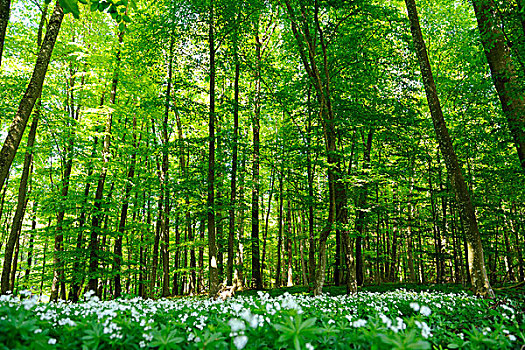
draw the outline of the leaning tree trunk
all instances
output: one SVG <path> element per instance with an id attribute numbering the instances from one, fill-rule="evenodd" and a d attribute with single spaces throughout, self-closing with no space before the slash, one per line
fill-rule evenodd
<path id="1" fill-rule="evenodd" d="M 525 96 L 517 74 L 513 65 L 510 50 L 506 43 L 505 36 L 500 26 L 496 17 L 496 11 L 493 0 L 474 0 L 472 1 L 484 50 L 490 69 L 494 85 L 498 94 L 504 114 L 505 114 L 515 144 L 522 169 L 525 171 Z"/>
<path id="2" fill-rule="evenodd" d="M 11 165 L 21 140 L 29 118 L 33 109 L 35 103 L 41 94 L 44 80 L 59 31 L 64 16 L 63 9 L 57 1 L 54 11 L 49 21 L 45 37 L 41 46 L 39 52 L 32 76 L 25 93 L 21 100 L 20 104 L 11 124 L 3 146 L 0 152 L 0 192 L 3 187 L 5 181 Z"/>
<path id="3" fill-rule="evenodd" d="M 19 188 L 18 203 L 6 248 L 6 252 L 4 256 L 4 263 L 1 280 L 0 292 L 3 294 L 9 289 L 9 277 L 13 256 L 13 252 L 15 245 L 19 238 L 19 233 L 24 215 L 26 204 L 26 198 L 28 182 L 33 156 L 33 148 L 36 136 L 37 129 L 40 116 L 40 110 L 37 105 L 28 136 L 28 149 L 25 155 L 23 170 Z M 40 20 L 37 36 L 37 47 L 41 47 L 43 27 L 44 26 L 47 13 L 47 5 L 44 5 Z M 2 209 L 4 204 L 5 191 L 2 198 Z M 2 0 L 1 6 L 5 5 L 6 1 Z M 30 268 L 31 262 L 28 258 L 28 264 Z M 2 210 L 0 208 L 0 219 Z M 1 43 L 3 46 L 3 36 Z M 0 50 L 0 60 L 1 58 L 1 48 Z M 5 35 L 5 27 L 4 30 L 3 35 Z"/>
<path id="4" fill-rule="evenodd" d="M 3 53 L 6 31 L 9 20 L 10 14 L 11 0 L 0 0 L 0 67 Z"/>
<path id="5" fill-rule="evenodd" d="M 430 111 L 438 143 L 446 165 L 452 187 L 454 190 L 458 206 L 465 229 L 469 260 L 469 268 L 472 280 L 472 284 L 476 294 L 489 297 L 494 297 L 494 293 L 491 287 L 486 273 L 482 243 L 473 204 L 465 181 L 447 128 L 445 122 L 432 73 L 430 64 L 420 27 L 415 0 L 405 0 L 410 21 L 413 40 L 421 70 L 424 85 Z"/>
<path id="6" fill-rule="evenodd" d="M 18 202 L 12 224 L 10 230 L 10 234 L 5 249 L 4 262 L 1 279 L 1 294 L 5 294 L 10 288 L 10 277 L 12 266 L 14 249 L 18 242 L 27 203 L 26 197 L 28 188 L 28 181 L 30 176 L 32 160 L 33 160 L 33 150 L 39 117 L 39 113 L 35 113 L 33 119 L 28 137 L 27 149 L 24 162 L 22 174 L 20 182 L 18 197 Z"/>

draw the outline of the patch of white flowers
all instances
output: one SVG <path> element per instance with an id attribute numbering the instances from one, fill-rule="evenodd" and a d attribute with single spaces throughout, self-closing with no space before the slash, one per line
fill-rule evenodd
<path id="1" fill-rule="evenodd" d="M 275 324 L 285 324 L 285 319 L 291 315 L 304 314 L 305 320 L 313 315 L 318 318 L 316 328 L 322 324 L 334 327 L 343 324 L 354 329 L 379 327 L 398 334 L 414 329 L 425 339 L 431 338 L 437 326 L 433 321 L 432 312 L 438 314 L 462 307 L 467 308 L 478 305 L 479 300 L 463 293 L 451 294 L 422 292 L 418 293 L 402 290 L 393 292 L 381 293 L 362 292 L 351 296 L 337 296 L 323 295 L 315 297 L 285 294 L 273 298 L 267 293 L 259 292 L 257 296 L 249 297 L 241 296 L 224 300 L 216 300 L 200 298 L 163 299 L 155 301 L 138 298 L 102 301 L 92 293 L 86 293 L 84 301 L 76 304 L 64 302 L 52 303 L 42 303 L 36 297 L 26 293 L 20 293 L 20 298 L 9 295 L 0 295 L 0 306 L 23 309 L 33 313 L 41 321 L 48 322 L 54 327 L 83 327 L 87 319 L 101 324 L 104 333 L 110 339 L 116 340 L 124 338 L 122 322 L 130 322 L 140 327 L 142 336 L 138 342 L 139 348 L 146 348 L 154 339 L 156 330 L 160 327 L 158 319 L 168 315 L 178 328 L 184 341 L 197 343 L 201 342 L 206 331 L 217 329 L 217 321 L 227 325 L 227 333 L 223 334 L 224 338 L 237 349 L 244 349 L 250 342 L 252 336 L 270 330 L 275 331 Z M 513 321 L 516 313 L 512 304 L 503 304 L 498 306 L 502 315 Z M 516 336 L 505 329 L 503 334 L 511 341 L 516 341 Z M 49 345 L 57 344 L 57 339 L 49 337 Z M 313 349 L 311 342 L 304 342 L 304 348 Z M 405 315 L 407 306 L 414 311 L 409 315 Z M 33 332 L 38 335 L 43 332 L 40 328 Z M 489 334 L 491 329 L 483 329 L 484 333 Z M 325 320 L 319 315 L 326 315 Z"/>

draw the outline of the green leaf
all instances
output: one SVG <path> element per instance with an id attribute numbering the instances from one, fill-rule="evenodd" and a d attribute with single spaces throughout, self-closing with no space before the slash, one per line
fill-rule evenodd
<path id="1" fill-rule="evenodd" d="M 109 6 L 109 3 L 104 1 L 99 3 L 98 10 L 101 12 L 105 11 Z"/>
<path id="2" fill-rule="evenodd" d="M 131 20 L 129 16 L 128 15 L 124 15 L 122 18 L 123 21 L 129 23 L 131 23 Z"/>
<path id="3" fill-rule="evenodd" d="M 70 13 L 77 19 L 79 18 L 80 12 L 77 0 L 59 0 L 59 4 L 61 5 L 63 9 L 65 14 Z"/>

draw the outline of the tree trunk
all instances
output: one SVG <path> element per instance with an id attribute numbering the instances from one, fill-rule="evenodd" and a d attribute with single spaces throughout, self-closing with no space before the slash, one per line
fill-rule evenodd
<path id="1" fill-rule="evenodd" d="M 276 275 L 275 280 L 276 282 L 274 287 L 279 288 L 281 285 L 281 280 L 282 260 L 281 255 L 283 232 L 283 176 L 283 172 L 284 162 L 281 165 L 281 171 L 279 177 L 279 207 L 278 230 L 277 255 Z"/>
<path id="2" fill-rule="evenodd" d="M 208 34 L 209 42 L 209 48 L 210 70 L 209 74 L 210 80 L 209 103 L 210 101 L 209 112 L 209 140 L 207 188 L 207 212 L 208 234 L 208 249 L 209 271 L 209 296 L 215 296 L 219 290 L 218 262 L 217 261 L 217 247 L 215 227 L 214 189 L 215 171 L 215 74 L 216 70 L 215 63 L 215 52 L 216 54 L 214 26 L 215 24 L 213 0 L 211 0 L 209 16 L 209 30 Z"/>
<path id="3" fill-rule="evenodd" d="M 31 271 L 34 253 L 34 241 L 35 235 L 34 233 L 36 229 L 37 223 L 36 213 L 37 207 L 38 206 L 37 201 L 33 202 L 33 211 L 31 227 L 31 232 L 29 242 L 29 248 L 27 262 L 27 266 L 25 272 L 25 284 L 26 288 L 30 288 L 29 279 Z"/>
<path id="4" fill-rule="evenodd" d="M 16 114 L 13 119 L 3 146 L 0 152 L 0 192 L 4 184 L 14 157 L 18 148 L 35 103 L 41 94 L 44 80 L 59 31 L 64 16 L 63 9 L 57 1 L 54 11 L 49 21 L 45 37 L 41 46 L 39 52 L 32 76 L 25 93 L 22 98 Z"/>
<path id="5" fill-rule="evenodd" d="M 91 186 L 91 178 L 93 174 L 94 165 L 91 161 L 88 166 L 88 170 L 87 174 L 81 213 L 79 219 L 79 232 L 77 236 L 76 249 L 76 254 L 82 258 L 76 258 L 73 265 L 71 289 L 69 295 L 69 300 L 76 303 L 79 299 L 81 289 L 85 276 L 85 269 L 83 266 L 86 255 L 84 249 L 84 234 L 86 218 L 86 210 L 88 198 Z M 91 159 L 95 159 L 96 150 L 98 142 L 98 137 L 94 137 L 93 146 L 91 157 Z"/>
<path id="6" fill-rule="evenodd" d="M 233 282 L 234 250 L 235 226 L 236 191 L 237 172 L 238 160 L 238 143 L 239 121 L 239 88 L 240 68 L 240 64 L 238 56 L 238 41 L 237 43 L 238 33 L 236 29 L 235 33 L 234 50 L 235 71 L 234 86 L 233 120 L 234 124 L 233 133 L 231 182 L 230 191 L 229 225 L 228 246 L 227 275 L 227 285 L 231 286 Z"/>
<path id="7" fill-rule="evenodd" d="M 117 236 L 115 240 L 114 251 L 113 273 L 114 275 L 114 286 L 115 290 L 114 294 L 115 298 L 121 297 L 122 291 L 121 275 L 122 253 L 122 242 L 125 231 L 130 196 L 133 184 L 138 146 L 136 138 L 136 114 L 133 117 L 133 143 L 134 149 L 131 158 L 131 163 L 127 174 L 125 190 L 119 223 Z"/>
<path id="8" fill-rule="evenodd" d="M 293 286 L 293 268 L 292 270 L 293 263 L 292 240 L 292 233 L 291 210 L 290 201 L 288 198 L 287 202 L 286 215 L 286 240 L 287 262 L 287 287 Z"/>
<path id="9" fill-rule="evenodd" d="M 514 141 L 522 169 L 525 171 L 525 97 L 512 61 L 510 50 L 506 42 L 505 37 L 496 14 L 496 9 L 492 0 L 474 0 L 472 1 L 484 50 L 490 69 L 494 85 L 499 97 L 503 111 L 507 119 L 510 131 Z"/>
<path id="10" fill-rule="evenodd" d="M 0 0 L 0 68 L 1 66 L 1 62 L 2 58 L 5 39 L 6 31 L 9 20 L 10 14 L 11 0 Z"/>
<path id="11" fill-rule="evenodd" d="M 169 182 L 168 175 L 169 177 L 169 134 L 168 129 L 171 98 L 172 77 L 174 38 L 174 33 L 172 33 L 170 39 L 170 47 L 168 67 L 168 74 L 166 94 L 165 111 L 164 120 L 162 126 L 162 155 L 161 178 L 160 177 L 162 195 L 164 202 L 163 207 L 164 211 L 161 215 L 161 234 L 162 238 L 161 251 L 163 270 L 162 297 L 166 297 L 170 295 L 169 272 L 169 221 L 170 205 Z"/>
<path id="12" fill-rule="evenodd" d="M 355 257 L 356 261 L 356 280 L 358 286 L 362 286 L 364 282 L 363 269 L 362 244 L 362 237 L 364 236 L 365 226 L 365 216 L 368 194 L 368 182 L 364 182 L 361 186 L 359 193 L 357 204 L 356 223 L 357 238 L 356 239 L 356 253 Z M 370 167 L 371 155 L 371 151 L 374 131 L 372 128 L 368 133 L 366 143 L 363 136 L 363 144 L 364 148 L 363 153 L 363 176 L 367 176 L 367 171 Z"/>
<path id="13" fill-rule="evenodd" d="M 68 201 L 68 197 L 73 162 L 75 142 L 74 143 L 76 125 L 72 128 L 71 121 L 78 121 L 78 115 L 75 115 L 75 108 L 73 91 L 75 87 L 75 79 L 73 70 L 70 65 L 70 76 L 67 82 L 68 86 L 68 90 L 66 93 L 66 111 L 68 111 L 69 118 L 65 128 L 73 130 L 69 136 L 67 147 L 65 151 L 65 162 L 62 178 L 61 200 L 58 213 L 55 233 L 53 278 L 52 282 L 50 300 L 57 301 L 60 285 L 65 282 L 63 254 L 64 250 L 63 243 L 63 223 L 65 215 L 65 206 Z"/>
<path id="14" fill-rule="evenodd" d="M 315 280 L 315 242 L 314 227 L 315 223 L 314 210 L 315 203 L 314 190 L 314 169 L 312 165 L 312 152 L 311 147 L 312 125 L 310 105 L 311 93 L 311 88 L 309 85 L 308 94 L 308 107 L 307 142 L 307 165 L 308 187 L 308 221 L 309 243 L 308 261 L 309 281 L 309 288 L 311 289 Z"/>
<path id="15" fill-rule="evenodd" d="M 285 0 L 286 11 L 291 20 L 292 32 L 298 47 L 300 58 L 313 86 L 316 91 L 317 101 L 319 108 L 319 118 L 323 127 L 328 168 L 329 204 L 327 222 L 319 237 L 319 263 L 316 271 L 315 286 L 313 290 L 314 295 L 321 294 L 325 279 L 326 263 L 326 246 L 328 237 L 334 228 L 336 221 L 336 202 L 342 198 L 337 198 L 335 186 L 340 179 L 340 175 L 336 169 L 339 162 L 340 156 L 336 148 L 337 135 L 334 115 L 331 98 L 330 68 L 328 62 L 328 52 L 323 30 L 322 30 L 319 17 L 319 3 L 315 2 L 313 10 L 314 34 L 310 30 L 311 25 L 305 15 L 306 7 L 301 7 L 300 20 L 289 0 Z M 347 259 L 349 271 L 348 284 L 349 292 L 356 292 L 355 273 L 355 263 L 353 259 L 353 247 L 347 247 Z M 339 195 L 346 195 L 343 190 Z M 323 63 L 319 66 L 317 60 Z M 315 49 L 320 46 L 319 52 Z"/>
<path id="16" fill-rule="evenodd" d="M 469 269 L 471 274 L 472 282 L 476 294 L 489 297 L 494 297 L 494 293 L 488 280 L 486 271 L 480 234 L 474 209 L 467 186 L 465 181 L 445 123 L 432 73 L 430 64 L 419 24 L 419 20 L 416 5 L 414 0 L 405 0 L 407 7 L 408 14 L 411 25 L 411 30 L 423 78 L 423 82 L 436 135 L 437 140 L 446 165 L 450 180 L 455 193 L 458 206 L 465 228 L 469 259 Z"/>
<path id="17" fill-rule="evenodd" d="M 33 117 L 28 137 L 27 150 L 25 156 L 22 174 L 19 187 L 17 206 L 10 230 L 10 234 L 5 249 L 4 262 L 1 280 L 1 294 L 5 294 L 10 288 L 10 276 L 12 268 L 14 249 L 18 242 L 27 203 L 26 197 L 28 188 L 28 183 L 30 176 L 33 157 L 33 151 L 39 118 L 39 113 L 38 108 Z"/>
<path id="18" fill-rule="evenodd" d="M 259 160 L 260 154 L 259 150 L 260 144 L 259 136 L 260 126 L 260 104 L 261 82 L 260 72 L 261 56 L 261 43 L 259 38 L 258 27 L 255 38 L 256 52 L 256 57 L 257 61 L 256 66 L 254 114 L 252 120 L 253 142 L 252 165 L 252 181 L 253 185 L 252 192 L 252 210 L 251 214 L 252 224 L 251 234 L 252 260 L 252 287 L 257 290 L 262 289 L 262 283 L 260 259 L 259 238 L 259 189 L 260 185 L 259 181 Z"/>
<path id="19" fill-rule="evenodd" d="M 89 262 L 88 273 L 89 279 L 87 289 L 98 293 L 98 284 L 99 256 L 98 235 L 101 227 L 102 215 L 102 207 L 104 187 L 107 174 L 107 166 L 109 159 L 109 151 L 111 136 L 112 116 L 110 113 L 106 122 L 102 156 L 104 165 L 99 175 L 97 185 L 94 202 L 95 212 L 92 218 L 91 231 L 88 248 L 89 256 Z"/>

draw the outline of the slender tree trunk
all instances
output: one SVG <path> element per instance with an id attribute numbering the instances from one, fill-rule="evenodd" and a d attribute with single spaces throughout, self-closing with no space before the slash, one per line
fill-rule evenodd
<path id="1" fill-rule="evenodd" d="M 13 257 L 14 249 L 19 243 L 19 237 L 27 203 L 27 198 L 26 200 L 33 156 L 33 149 L 35 141 L 39 117 L 38 108 L 36 114 L 34 114 L 28 137 L 27 151 L 26 151 L 22 174 L 19 187 L 17 206 L 10 230 L 10 234 L 5 248 L 4 261 L 1 280 L 1 294 L 5 294 L 10 288 L 10 276 L 12 269 L 12 267 L 16 262 Z"/>
<path id="2" fill-rule="evenodd" d="M 363 269 L 362 244 L 362 239 L 364 235 L 365 227 L 365 216 L 368 194 L 368 182 L 366 182 L 360 187 L 357 205 L 356 222 L 357 239 L 356 237 L 356 253 L 355 257 L 356 261 L 356 280 L 358 286 L 362 286 L 364 282 Z M 370 167 L 371 156 L 371 152 L 374 130 L 370 129 L 365 142 L 363 134 L 363 144 L 364 148 L 363 153 L 363 176 L 367 176 L 367 171 Z"/>
<path id="3" fill-rule="evenodd" d="M 288 198 L 287 202 L 286 215 L 286 240 L 287 262 L 287 287 L 293 286 L 293 268 L 292 270 L 293 263 L 292 240 L 292 233 L 291 210 L 290 201 Z"/>
<path id="4" fill-rule="evenodd" d="M 270 177 L 271 178 L 270 183 L 270 190 L 268 198 L 268 205 L 266 209 L 265 223 L 265 227 L 263 235 L 263 249 L 261 263 L 261 278 L 262 280 L 264 275 L 264 271 L 266 268 L 267 242 L 268 233 L 269 225 L 269 220 L 270 216 L 272 199 L 274 190 L 275 168 L 272 168 L 272 171 Z"/>
<path id="5" fill-rule="evenodd" d="M 507 45 L 503 31 L 497 18 L 495 5 L 492 0 L 473 0 L 472 2 L 477 19 L 481 40 L 490 69 L 494 85 L 498 94 L 504 114 L 507 118 L 508 125 L 515 144 L 522 169 L 525 171 L 525 97 L 512 61 L 510 50 Z"/>
<path id="6" fill-rule="evenodd" d="M 198 255 L 198 260 L 199 272 L 197 286 L 197 292 L 199 292 L 205 289 L 204 266 L 204 248 L 202 244 L 199 246 Z M 205 218 L 203 217 L 201 221 L 200 238 L 201 242 L 204 242 L 205 234 Z"/>
<path id="7" fill-rule="evenodd" d="M 38 206 L 38 205 L 37 201 L 33 202 L 33 211 L 31 227 L 31 232 L 29 242 L 29 248 L 27 262 L 27 266 L 25 272 L 25 284 L 28 289 L 30 287 L 29 280 L 30 275 L 32 266 L 33 258 L 35 254 L 34 249 L 34 241 L 35 235 L 34 233 L 36 229 L 37 223 L 36 211 Z"/>
<path id="8" fill-rule="evenodd" d="M 306 7 L 301 6 L 301 15 L 296 15 L 297 11 L 289 0 L 285 0 L 286 11 L 291 20 L 292 32 L 298 47 L 300 58 L 316 92 L 317 100 L 319 107 L 319 118 L 323 127 L 328 168 L 329 204 L 327 222 L 319 237 L 319 263 L 316 269 L 315 287 L 313 291 L 314 295 L 320 295 L 325 281 L 327 240 L 335 225 L 337 216 L 336 209 L 336 202 L 343 199 L 337 195 L 346 195 L 344 191 L 337 193 L 335 187 L 341 176 L 336 169 L 339 162 L 340 156 L 336 148 L 337 135 L 334 115 L 331 98 L 330 68 L 328 62 L 328 50 L 323 31 L 321 27 L 319 16 L 319 4 L 316 0 L 313 7 L 314 32 L 310 32 L 310 25 L 305 15 Z M 353 247 L 346 247 L 348 275 L 347 284 L 348 291 L 352 293 L 357 292 L 357 284 L 355 280 L 355 265 Z M 320 51 L 315 50 L 320 46 Z M 345 243 L 351 244 L 351 240 Z M 318 60 L 323 63 L 318 64 Z"/>
<path id="9" fill-rule="evenodd" d="M 64 15 L 62 8 L 57 1 L 54 11 L 49 21 L 45 37 L 41 46 L 39 52 L 32 76 L 25 93 L 22 98 L 16 114 L 13 119 L 3 146 L 0 152 L 0 192 L 2 189 L 11 165 L 18 148 L 35 103 L 41 94 L 44 80 L 47 71 L 51 56 L 60 28 Z"/>
<path id="10" fill-rule="evenodd" d="M 428 183 L 429 187 L 432 217 L 432 226 L 433 230 L 434 246 L 436 274 L 436 283 L 442 283 L 441 269 L 440 267 L 441 263 L 440 261 L 441 257 L 440 242 L 441 240 L 440 229 L 438 225 L 438 216 L 434 196 L 435 191 L 433 187 L 432 174 L 432 169 L 431 160 L 429 157 L 428 164 Z M 439 168 L 439 162 L 438 165 Z"/>
<path id="11" fill-rule="evenodd" d="M 13 294 L 16 294 L 15 286 L 16 274 L 18 267 L 18 260 L 20 248 L 20 231 L 18 231 L 17 235 L 18 237 L 15 248 L 14 253 L 12 265 L 12 271 L 10 272 L 9 279 L 9 290 L 13 291 Z"/>
<path id="12" fill-rule="evenodd" d="M 138 146 L 136 136 L 136 114 L 133 117 L 133 143 L 134 149 L 131 158 L 131 163 L 127 174 L 125 190 L 119 223 L 117 236 L 115 240 L 114 251 L 113 271 L 114 277 L 114 286 L 115 290 L 114 294 L 116 298 L 120 297 L 122 293 L 121 273 L 122 257 L 123 259 L 122 248 L 122 241 L 125 231 L 131 191 L 133 187 L 133 181 L 135 173 L 135 169 Z"/>
<path id="13" fill-rule="evenodd" d="M 209 43 L 210 72 L 209 74 L 210 80 L 209 103 L 210 101 L 209 112 L 209 147 L 207 188 L 207 212 L 208 234 L 208 248 L 209 270 L 209 296 L 215 296 L 219 290 L 219 284 L 216 235 L 215 228 L 215 210 L 214 191 L 215 169 L 215 74 L 216 70 L 215 63 L 215 55 L 216 51 L 215 44 L 215 37 L 214 26 L 215 24 L 213 0 L 211 0 L 209 16 L 209 31 L 208 35 Z"/>
<path id="14" fill-rule="evenodd" d="M 3 51 L 6 33 L 7 26 L 9 21 L 10 15 L 11 0 L 0 0 L 0 67 L 3 54 Z"/>
<path id="15" fill-rule="evenodd" d="M 464 223 L 469 256 L 469 269 L 471 274 L 472 282 L 476 294 L 490 297 L 494 297 L 494 293 L 488 280 L 485 265 L 481 238 L 474 209 L 467 186 L 465 181 L 445 123 L 432 73 L 430 64 L 419 24 L 419 20 L 416 7 L 415 0 L 405 0 L 411 25 L 411 29 L 415 47 L 423 78 L 424 85 L 438 143 L 445 162 L 452 186 L 453 187 L 461 216 Z"/>
<path id="16" fill-rule="evenodd" d="M 235 227 L 236 192 L 236 190 L 238 159 L 238 144 L 239 122 L 239 89 L 240 65 L 237 48 L 238 48 L 237 35 L 237 29 L 235 33 L 234 52 L 235 67 L 234 90 L 234 95 L 233 116 L 234 120 L 232 154 L 232 162 L 230 194 L 229 223 L 228 248 L 227 273 L 227 285 L 231 286 L 233 282 L 234 249 Z"/>
<path id="17" fill-rule="evenodd" d="M 110 149 L 112 128 L 112 114 L 108 114 L 106 122 L 102 154 L 103 162 L 103 167 L 99 175 L 95 197 L 95 213 L 92 218 L 92 226 L 88 250 L 90 255 L 89 264 L 89 275 L 88 290 L 97 291 L 98 280 L 97 273 L 99 261 L 98 242 L 98 232 L 100 229 L 101 218 L 102 216 L 101 212 L 103 199 L 103 195 L 110 153 Z M 119 78 L 121 59 L 121 47 L 123 43 L 124 35 L 124 31 L 120 31 L 118 35 L 118 45 L 115 58 L 116 64 L 112 80 L 110 99 L 111 106 L 114 106 L 116 102 L 117 89 Z"/>
<path id="18" fill-rule="evenodd" d="M 441 213 L 442 215 L 441 220 L 441 224 L 440 237 L 438 237 L 437 245 L 439 253 L 439 265 L 438 267 L 440 272 L 438 273 L 441 277 L 440 283 L 445 282 L 445 265 L 446 265 L 444 249 L 445 249 L 443 242 L 447 243 L 446 242 L 446 238 L 448 235 L 447 209 L 448 205 L 447 201 L 447 197 L 444 193 L 448 194 L 448 190 L 444 188 L 443 184 L 441 167 L 439 165 L 438 172 L 439 187 L 441 195 Z"/>
<path id="19" fill-rule="evenodd" d="M 58 299 L 60 285 L 65 281 L 63 254 L 64 250 L 63 241 L 63 223 L 65 215 L 65 208 L 69 191 L 71 173 L 72 171 L 75 142 L 75 128 L 71 124 L 72 120 L 78 121 L 74 113 L 75 109 L 73 90 L 75 86 L 74 70 L 70 67 L 70 76 L 68 80 L 68 91 L 66 94 L 66 109 L 70 118 L 65 127 L 73 130 L 69 136 L 67 147 L 65 151 L 65 163 L 62 178 L 62 183 L 60 208 L 57 214 L 57 218 L 55 234 L 53 279 L 52 282 L 50 300 L 55 301 Z"/>
<path id="20" fill-rule="evenodd" d="M 407 212 L 408 210 L 407 229 L 407 233 L 406 237 L 407 241 L 407 262 L 408 266 L 409 276 L 408 282 L 412 283 L 416 282 L 416 276 L 414 262 L 413 245 L 414 247 L 413 240 L 413 231 L 412 231 L 414 216 L 414 206 L 412 198 L 413 194 L 414 179 L 411 175 L 410 181 L 410 185 L 408 197 L 408 205 Z"/>
<path id="21" fill-rule="evenodd" d="M 309 86 L 308 93 L 308 113 L 307 136 L 307 164 L 308 186 L 308 221 L 309 243 L 308 261 L 309 281 L 309 288 L 312 288 L 315 280 L 315 240 L 314 229 L 315 223 L 314 208 L 315 204 L 314 189 L 313 182 L 314 184 L 314 169 L 312 165 L 312 152 L 311 148 L 312 128 L 312 115 L 310 106 L 311 94 L 311 86 Z"/>
<path id="22" fill-rule="evenodd" d="M 84 234 L 86 218 L 86 210 L 91 184 L 91 180 L 94 170 L 94 166 L 91 161 L 88 166 L 87 176 L 84 191 L 81 213 L 79 217 L 79 230 L 76 243 L 76 254 L 82 258 L 76 258 L 73 265 L 71 289 L 69 295 L 69 300 L 76 303 L 79 299 L 81 289 L 85 276 L 85 268 L 81 265 L 85 260 L 86 254 L 84 248 Z M 95 137 L 93 143 L 93 147 L 91 155 L 91 159 L 95 158 L 98 141 L 98 137 Z"/>
<path id="23" fill-rule="evenodd" d="M 98 294 L 98 276 L 100 252 L 99 251 L 99 233 L 103 219 L 102 210 L 102 206 L 104 189 L 107 173 L 107 168 L 109 160 L 109 151 L 111 138 L 112 116 L 110 113 L 107 118 L 105 128 L 105 134 L 103 144 L 102 156 L 103 160 L 103 167 L 98 178 L 94 202 L 95 212 L 92 217 L 91 230 L 88 247 L 89 258 L 88 273 L 88 277 L 89 277 L 87 289 Z"/>
<path id="24" fill-rule="evenodd" d="M 510 226 L 514 234 L 514 241 L 515 241 L 514 245 L 516 252 L 518 263 L 518 272 L 520 281 L 525 281 L 525 270 L 522 252 L 522 242 L 520 242 L 519 231 L 519 227 L 517 223 L 515 217 L 520 214 L 517 212 L 516 203 L 512 203 L 509 221 Z"/>
<path id="25" fill-rule="evenodd" d="M 190 256 L 190 267 L 188 284 L 188 293 L 191 294 L 195 293 L 197 289 L 196 282 L 197 284 L 196 271 L 196 259 L 194 241 L 194 233 L 192 225 L 189 194 L 185 194 L 184 199 L 187 208 L 185 214 L 185 221 L 187 233 L 187 238 L 191 245 Z M 184 144 L 184 140 L 181 120 L 178 111 L 175 111 L 176 123 L 178 132 L 179 150 L 179 160 L 183 178 L 187 180 L 188 178 L 188 167 L 185 155 Z M 179 253 L 178 249 L 176 253 Z"/>
<path id="26" fill-rule="evenodd" d="M 162 297 L 166 297 L 170 295 L 169 272 L 169 220 L 170 206 L 169 183 L 168 175 L 169 177 L 169 134 L 168 130 L 171 99 L 172 76 L 174 40 L 174 33 L 171 34 L 170 41 L 170 47 L 168 67 L 168 73 L 164 120 L 162 126 L 162 154 L 161 179 L 161 186 L 162 196 L 164 201 L 163 206 L 164 211 L 161 216 L 161 234 L 162 238 L 161 251 L 163 271 L 162 286 Z"/>
<path id="27" fill-rule="evenodd" d="M 255 38 L 256 44 L 256 54 L 257 64 L 255 80 L 255 97 L 254 114 L 252 120 L 253 142 L 252 165 L 252 210 L 251 215 L 252 223 L 251 236 L 252 258 L 252 287 L 258 290 L 262 289 L 262 283 L 260 259 L 259 238 L 259 190 L 260 186 L 259 179 L 259 152 L 260 142 L 259 138 L 260 126 L 260 104 L 261 82 L 260 74 L 261 54 L 261 43 L 259 38 L 258 27 Z"/>
<path id="28" fill-rule="evenodd" d="M 284 162 L 281 165 L 281 171 L 279 177 L 279 207 L 278 230 L 277 255 L 276 275 L 275 279 L 276 283 L 275 282 L 275 287 L 279 288 L 281 285 L 281 280 L 282 260 L 281 255 L 283 232 L 283 196 L 284 198 L 283 191 L 283 174 Z"/>

